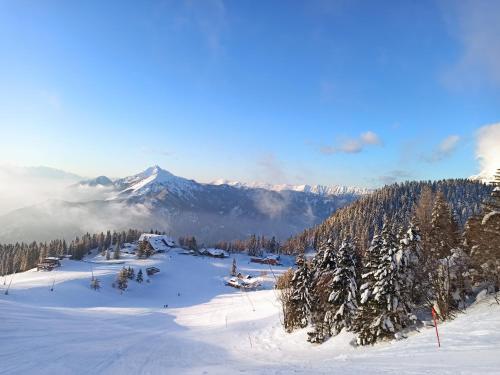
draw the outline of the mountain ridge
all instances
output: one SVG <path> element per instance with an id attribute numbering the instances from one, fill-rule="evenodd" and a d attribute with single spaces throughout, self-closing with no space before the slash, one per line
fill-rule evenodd
<path id="1" fill-rule="evenodd" d="M 18 210 L 0 217 L 0 242 L 9 242 L 23 240 L 47 240 L 58 237 L 73 236 L 78 233 L 93 232 L 105 229 L 125 230 L 132 227 L 148 229 L 153 228 L 166 231 L 174 235 L 194 235 L 202 241 L 213 242 L 223 239 L 231 240 L 244 238 L 254 233 L 284 239 L 306 228 L 318 224 L 336 210 L 355 200 L 358 196 L 353 194 L 321 195 L 308 192 L 287 190 L 277 191 L 258 188 L 240 188 L 232 186 L 204 184 L 175 175 L 157 166 L 152 166 L 137 174 L 119 179 L 112 180 L 104 176 L 91 180 L 82 181 L 77 190 L 106 192 L 97 199 L 67 203 L 52 201 Z M 30 233 L 36 233 L 38 237 L 28 237 Z M 55 233 L 51 228 L 59 228 Z M 88 194 L 92 197 L 99 195 Z"/>
<path id="2" fill-rule="evenodd" d="M 273 184 L 258 182 L 247 183 L 245 182 L 222 179 L 216 179 L 218 180 L 211 181 L 210 184 L 217 185 L 227 185 L 240 188 L 259 188 L 276 191 L 282 191 L 286 190 L 302 192 L 316 194 L 324 196 L 327 195 L 337 195 L 348 194 L 365 195 L 374 191 L 375 189 L 357 187 L 357 186 L 338 185 L 304 184 Z"/>

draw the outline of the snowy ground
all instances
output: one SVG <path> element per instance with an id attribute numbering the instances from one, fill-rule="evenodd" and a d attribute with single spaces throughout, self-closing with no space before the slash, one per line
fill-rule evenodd
<path id="1" fill-rule="evenodd" d="M 130 281 L 128 290 L 122 294 L 111 286 L 117 272 L 124 264 L 78 262 L 65 260 L 61 268 L 52 272 L 29 271 L 15 276 L 8 297 L 0 289 L 0 374 L 276 374 L 357 374 L 361 373 L 412 374 L 500 374 L 500 307 L 487 299 L 477 303 L 455 320 L 440 326 L 442 347 L 437 349 L 434 328 L 427 328 L 405 340 L 379 344 L 369 348 L 353 348 L 351 334 L 342 334 L 318 347 L 306 342 L 306 329 L 289 335 L 284 333 L 280 325 L 280 307 L 272 287 L 273 277 L 268 266 L 248 263 L 248 257 L 239 254 L 236 258 L 241 271 L 259 276 L 264 271 L 264 290 L 244 292 L 224 286 L 223 278 L 228 275 L 232 259 L 217 259 L 186 256 L 172 252 L 146 260 L 125 258 L 125 265 L 143 269 L 152 264 L 162 270 L 151 278 L 151 282 L 140 284 Z M 102 289 L 97 292 L 89 288 L 91 268 L 101 281 Z M 275 273 L 283 272 L 284 267 L 272 267 Z M 49 291 L 55 279 L 55 290 Z"/>

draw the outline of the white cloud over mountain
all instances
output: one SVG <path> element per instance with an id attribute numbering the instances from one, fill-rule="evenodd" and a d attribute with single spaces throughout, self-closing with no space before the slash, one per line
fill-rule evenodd
<path id="1" fill-rule="evenodd" d="M 500 168 L 500 123 L 496 123 L 490 125 L 484 126 L 479 129 L 476 134 L 476 157 L 479 162 L 480 171 L 477 177 L 490 180 L 494 175 L 496 170 Z"/>

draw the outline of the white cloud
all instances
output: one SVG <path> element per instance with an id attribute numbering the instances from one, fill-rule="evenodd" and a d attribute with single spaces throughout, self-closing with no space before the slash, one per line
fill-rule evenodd
<path id="1" fill-rule="evenodd" d="M 479 129 L 476 134 L 476 157 L 479 162 L 480 172 L 479 177 L 486 179 L 491 179 L 497 169 L 500 168 L 500 123 L 484 126 Z"/>
<path id="2" fill-rule="evenodd" d="M 461 138 L 457 135 L 450 135 L 443 140 L 432 152 L 430 155 L 425 155 L 422 157 L 425 161 L 430 162 L 435 162 L 440 161 L 452 155 L 458 146 Z"/>
<path id="3" fill-rule="evenodd" d="M 342 153 L 358 153 L 364 150 L 365 146 L 372 145 L 381 146 L 383 143 L 379 136 L 375 133 L 371 131 L 367 131 L 360 134 L 359 138 L 349 138 L 344 140 L 341 144 L 337 146 L 333 146 L 325 145 L 320 147 L 319 149 L 321 153 L 329 155 L 329 154 Z"/>
<path id="4" fill-rule="evenodd" d="M 377 134 L 371 131 L 368 131 L 361 134 L 361 141 L 365 144 L 376 145 L 380 145 L 382 144 L 381 140 Z"/>
<path id="5" fill-rule="evenodd" d="M 67 186 L 76 182 L 82 178 L 76 175 L 52 168 L 42 167 L 25 167 L 4 165 L 0 165 L 0 205 L 0 215 L 12 210 L 22 207 L 42 202 L 48 199 L 54 199 L 59 198 L 64 190 Z"/>
<path id="6" fill-rule="evenodd" d="M 461 88 L 476 85 L 480 83 L 486 83 L 500 86 L 500 24 L 499 20 L 500 8 L 500 1 L 493 1 L 462 0 L 464 1 L 443 1 L 443 10 L 453 35 L 457 38 L 462 48 L 458 59 L 445 74 L 444 81 L 448 86 Z"/>
<path id="7" fill-rule="evenodd" d="M 94 187 L 75 185 L 78 182 L 84 179 L 84 177 L 65 171 L 53 168 L 41 166 L 35 167 L 28 167 L 9 165 L 0 165 L 0 187 L 0 216 L 13 210 L 41 203 L 48 200 L 61 200 L 75 202 L 84 202 L 109 198 L 113 191 L 112 187 Z"/>
<path id="8" fill-rule="evenodd" d="M 289 177 L 285 167 L 281 161 L 277 159 L 275 155 L 271 153 L 264 155 L 257 161 L 258 170 L 257 174 L 260 178 L 257 180 L 262 180 L 271 183 L 285 183 L 289 182 Z"/>

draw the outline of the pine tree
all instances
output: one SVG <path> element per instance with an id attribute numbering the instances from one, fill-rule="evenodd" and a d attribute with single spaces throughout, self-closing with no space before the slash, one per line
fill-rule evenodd
<path id="1" fill-rule="evenodd" d="M 486 282 L 494 292 L 500 291 L 500 168 L 495 175 L 495 180 L 492 184 L 494 188 L 490 196 L 484 201 L 482 214 L 471 218 L 467 223 L 465 234 L 467 247 L 470 249 L 471 260 L 474 265 L 474 270 L 480 282 Z"/>
<path id="2" fill-rule="evenodd" d="M 139 241 L 138 246 L 136 252 L 137 257 L 139 258 L 143 258 L 143 257 L 147 258 L 152 255 L 152 249 L 150 244 L 148 240 L 142 240 L 144 241 Z"/>
<path id="3" fill-rule="evenodd" d="M 120 259 L 120 247 L 121 245 L 119 241 L 117 240 L 114 251 L 113 255 L 113 259 Z"/>
<path id="4" fill-rule="evenodd" d="M 396 239 L 389 224 L 385 220 L 380 236 L 375 236 L 369 251 L 368 259 L 365 265 L 365 272 L 362 276 L 365 282 L 360 289 L 362 293 L 361 300 L 361 307 L 354 323 L 355 330 L 359 333 L 358 344 L 362 345 L 373 344 L 379 339 L 392 338 L 397 332 L 410 325 L 414 317 L 410 312 L 408 304 L 402 293 L 403 280 L 398 265 L 397 254 L 399 249 Z"/>
<path id="5" fill-rule="evenodd" d="M 430 301 L 441 319 L 445 320 L 453 316 L 453 310 L 458 307 L 456 304 L 452 294 L 454 287 L 452 284 L 452 271 L 453 264 L 452 255 L 458 246 L 458 229 L 450 208 L 442 192 L 438 192 L 434 205 L 432 213 L 430 245 L 429 259 L 427 260 L 429 273 L 431 297 Z"/>
<path id="6" fill-rule="evenodd" d="M 328 240 L 322 249 L 322 256 L 318 263 L 317 262 L 317 267 L 321 273 L 334 271 L 336 268 L 336 263 L 335 250 L 332 239 L 328 239 Z"/>
<path id="7" fill-rule="evenodd" d="M 317 254 L 313 260 L 312 268 L 314 272 L 311 271 L 311 279 L 310 283 L 311 287 L 310 297 L 311 303 L 310 316 L 310 320 L 315 329 L 308 333 L 308 341 L 315 343 L 320 343 L 326 340 L 330 334 L 330 328 L 325 322 L 325 315 L 328 309 L 329 287 L 331 283 L 336 265 L 334 242 L 330 237 L 327 241 L 322 243 L 319 248 Z"/>
<path id="8" fill-rule="evenodd" d="M 437 193 L 432 212 L 431 229 L 430 237 L 431 241 L 431 252 L 433 252 L 436 259 L 442 259 L 451 255 L 451 250 L 457 246 L 458 242 L 458 226 L 453 216 L 450 208 L 443 193 L 441 191 Z"/>
<path id="9" fill-rule="evenodd" d="M 294 274 L 291 282 L 292 292 L 291 300 L 294 307 L 295 314 L 294 312 L 292 327 L 298 327 L 303 328 L 308 325 L 309 316 L 311 308 L 310 283 L 311 282 L 309 269 L 307 263 L 302 255 L 299 255 L 296 262 L 298 267 Z"/>
<path id="10" fill-rule="evenodd" d="M 143 282 L 143 274 L 142 269 L 139 269 L 139 270 L 136 277 L 136 282 L 141 283 Z"/>
<path id="11" fill-rule="evenodd" d="M 128 288 L 128 271 L 125 267 L 118 273 L 116 283 L 119 289 L 122 291 Z"/>
<path id="12" fill-rule="evenodd" d="M 255 234 L 252 234 L 249 239 L 248 242 L 248 255 L 251 256 L 257 256 L 258 254 L 258 246 L 257 239 Z"/>
<path id="13" fill-rule="evenodd" d="M 236 276 L 237 274 L 237 269 L 236 260 L 234 257 L 233 260 L 231 270 L 231 276 Z"/>
<path id="14" fill-rule="evenodd" d="M 401 286 L 401 292 L 409 305 L 413 306 L 420 305 L 425 302 L 427 297 L 426 292 L 428 288 L 428 273 L 421 261 L 422 257 L 422 251 L 420 230 L 418 226 L 412 221 L 409 226 L 408 230 L 400 237 L 399 246 L 399 251 L 396 258 L 399 271 L 404 282 Z"/>
<path id="15" fill-rule="evenodd" d="M 357 310 L 357 295 L 356 272 L 356 268 L 353 256 L 355 249 L 353 245 L 350 241 L 344 241 L 336 254 L 336 267 L 333 273 L 333 280 L 329 286 L 330 294 L 328 299 L 329 305 L 325 317 L 325 322 L 329 329 L 331 335 L 338 334 L 344 328 L 350 330 Z"/>
<path id="16" fill-rule="evenodd" d="M 128 279 L 133 280 L 135 277 L 135 273 L 134 269 L 129 266 L 127 270 L 127 275 Z"/>
<path id="17" fill-rule="evenodd" d="M 110 252 L 108 248 L 106 251 L 106 260 L 110 260 Z"/>

